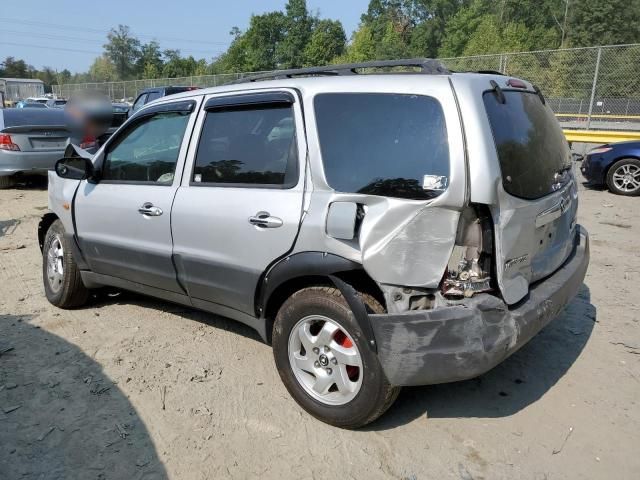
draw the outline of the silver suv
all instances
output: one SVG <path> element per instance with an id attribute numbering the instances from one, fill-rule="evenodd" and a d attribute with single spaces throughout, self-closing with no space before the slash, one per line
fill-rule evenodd
<path id="1" fill-rule="evenodd" d="M 148 104 L 128 120 L 91 159 L 78 150 L 69 151 L 50 174 L 49 211 L 41 221 L 39 231 L 46 296 L 56 306 L 69 309 L 86 303 L 91 289 L 110 286 L 139 292 L 229 317 L 253 327 L 273 348 L 276 366 L 290 394 L 310 414 L 337 427 L 356 428 L 375 420 L 394 402 L 400 387 L 464 380 L 486 372 L 522 346 L 564 308 L 582 285 L 589 259 L 588 235 L 576 222 L 577 192 L 567 141 L 539 89 L 522 80 L 489 73 L 450 73 L 435 61 L 421 59 L 285 71 L 230 85 L 173 95 Z"/>

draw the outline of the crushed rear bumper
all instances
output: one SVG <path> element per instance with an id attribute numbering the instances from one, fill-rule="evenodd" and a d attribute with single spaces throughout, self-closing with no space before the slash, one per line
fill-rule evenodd
<path id="1" fill-rule="evenodd" d="M 509 307 L 499 298 L 486 294 L 476 295 L 462 304 L 423 311 L 412 311 L 400 314 L 369 315 L 377 345 L 378 355 L 388 380 L 394 385 L 423 385 L 449 382 L 473 378 L 486 372 L 501 362 L 525 344 L 564 309 L 577 293 L 583 282 L 589 262 L 589 239 L 586 230 L 577 225 L 574 251 L 561 267 L 550 276 L 531 286 L 528 296 L 516 305 Z"/>

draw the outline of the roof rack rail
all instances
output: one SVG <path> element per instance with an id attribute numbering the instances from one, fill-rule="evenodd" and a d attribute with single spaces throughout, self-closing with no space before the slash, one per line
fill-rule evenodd
<path id="1" fill-rule="evenodd" d="M 494 75 L 506 76 L 506 74 L 502 72 L 494 70 L 479 70 L 472 73 L 474 73 Z"/>
<path id="2" fill-rule="evenodd" d="M 300 76 L 332 76 L 355 75 L 359 74 L 357 70 L 364 69 L 398 67 L 416 67 L 421 70 L 415 73 L 426 74 L 448 74 L 451 72 L 437 60 L 425 58 L 416 58 L 412 59 L 374 61 L 358 63 L 333 65 L 329 65 L 321 67 L 315 67 L 283 70 L 246 77 L 229 83 L 234 84 L 267 80 L 290 78 Z"/>

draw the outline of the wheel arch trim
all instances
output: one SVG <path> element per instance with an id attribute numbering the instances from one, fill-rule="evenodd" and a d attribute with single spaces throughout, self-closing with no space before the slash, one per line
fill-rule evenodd
<path id="1" fill-rule="evenodd" d="M 336 255 L 317 251 L 319 252 L 303 252 L 288 256 L 280 260 L 265 272 L 258 284 L 255 301 L 256 309 L 256 315 L 268 322 L 267 314 L 271 300 L 280 287 L 296 279 L 307 279 L 311 278 L 324 279 L 340 290 L 351 310 L 367 341 L 368 346 L 376 353 L 377 349 L 374 333 L 365 305 L 358 295 L 354 287 L 339 277 L 340 273 L 358 270 L 365 272 L 361 264 Z"/>

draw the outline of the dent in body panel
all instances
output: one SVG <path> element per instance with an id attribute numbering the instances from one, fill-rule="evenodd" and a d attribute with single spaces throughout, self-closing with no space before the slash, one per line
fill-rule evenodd
<path id="1" fill-rule="evenodd" d="M 411 210 L 401 208 L 402 219 L 393 211 L 393 207 L 375 218 L 368 224 L 366 215 L 364 220 L 360 242 L 363 254 L 362 259 L 363 266 L 370 275 L 380 283 L 429 288 L 436 288 L 441 280 L 453 249 L 460 212 L 445 208 L 424 206 Z M 389 217 L 396 217 L 391 222 Z"/>
<path id="2" fill-rule="evenodd" d="M 53 171 L 48 171 L 48 205 L 49 209 L 56 214 L 63 224 L 66 232 L 75 233 L 73 224 L 72 209 L 72 204 L 74 196 L 80 181 L 76 180 L 62 179 Z M 65 208 L 66 204 L 70 208 Z"/>
<path id="3" fill-rule="evenodd" d="M 509 304 L 513 304 L 521 300 L 528 293 L 530 284 L 550 274 L 564 262 L 572 248 L 571 240 L 577 212 L 577 196 L 575 182 L 572 180 L 561 190 L 537 200 L 525 200 L 514 197 L 505 192 L 501 184 L 498 187 L 499 207 L 491 205 L 491 211 L 494 222 L 497 275 L 498 284 L 505 300 Z M 554 206 L 564 196 L 571 196 L 571 207 L 560 217 L 544 225 L 536 227 L 536 219 L 539 214 Z"/>
<path id="4" fill-rule="evenodd" d="M 378 283 L 427 288 L 436 288 L 443 275 L 454 245 L 460 212 L 455 209 L 434 205 L 432 201 L 419 201 L 364 195 L 316 191 L 312 196 L 309 210 L 306 215 L 293 253 L 305 251 L 327 251 L 361 264 L 367 273 Z M 325 228 L 328 206 L 336 201 L 357 203 L 364 206 L 364 217 L 354 240 L 340 240 L 326 235 Z"/>

